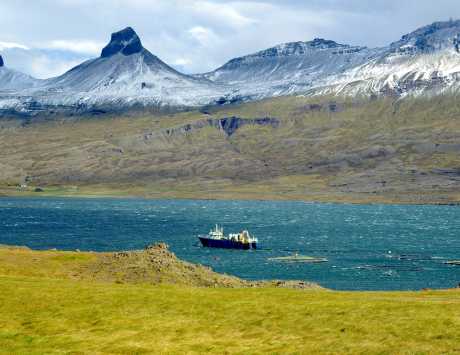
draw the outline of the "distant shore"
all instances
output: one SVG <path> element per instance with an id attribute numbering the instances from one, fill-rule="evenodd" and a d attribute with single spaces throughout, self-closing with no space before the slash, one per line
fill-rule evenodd
<path id="1" fill-rule="evenodd" d="M 214 200 L 242 200 L 265 201 L 297 201 L 323 203 L 366 204 L 437 205 L 460 205 L 460 201 L 454 197 L 450 197 L 426 194 L 390 196 L 374 194 L 344 194 L 328 193 L 302 194 L 294 192 L 258 191 L 233 191 L 229 189 L 220 191 L 190 191 L 178 189 L 165 191 L 152 189 L 144 186 L 115 187 L 111 186 L 91 186 L 68 187 L 69 186 L 29 187 L 25 189 L 19 189 L 15 187 L 0 186 L 0 197 L 47 197 L 70 198 L 134 198 L 153 199 Z"/>

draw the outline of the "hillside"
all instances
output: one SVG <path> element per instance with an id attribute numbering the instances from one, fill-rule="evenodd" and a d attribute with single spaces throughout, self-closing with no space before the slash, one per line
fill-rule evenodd
<path id="1" fill-rule="evenodd" d="M 225 198 L 295 199 L 322 201 L 434 203 L 451 203 L 460 201 L 459 140 L 460 106 L 455 96 L 442 96 L 433 99 L 389 100 L 340 100 L 324 97 L 319 98 L 285 97 L 238 105 L 225 106 L 173 114 L 140 114 L 128 116 L 110 116 L 32 121 L 13 119 L 0 121 L 0 193 L 10 195 L 96 195 L 139 196 L 154 198 Z M 18 189 L 17 184 L 28 184 Z M 33 192 L 39 186 L 43 191 Z"/>
<path id="2" fill-rule="evenodd" d="M 95 279 L 83 274 L 84 266 L 93 264 L 101 257 L 106 268 L 121 266 L 116 260 L 107 260 L 103 254 L 51 251 L 35 251 L 13 248 L 0 248 L 0 333 L 1 353 L 53 354 L 66 352 L 103 353 L 280 353 L 440 353 L 453 354 L 459 351 L 458 342 L 460 323 L 460 294 L 458 290 L 406 292 L 334 292 L 317 289 L 301 290 L 268 287 L 260 288 L 195 287 L 180 282 L 175 285 L 162 285 L 119 279 Z"/>

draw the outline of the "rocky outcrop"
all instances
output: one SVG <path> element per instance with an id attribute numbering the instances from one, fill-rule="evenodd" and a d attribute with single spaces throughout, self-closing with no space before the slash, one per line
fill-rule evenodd
<path id="1" fill-rule="evenodd" d="M 0 67 L 3 67 L 4 65 L 4 61 L 1 55 L 0 56 Z"/>
<path id="2" fill-rule="evenodd" d="M 303 281 L 274 280 L 270 281 L 248 281 L 229 275 L 216 273 L 208 267 L 183 261 L 177 258 L 175 254 L 170 251 L 168 245 L 163 242 L 147 246 L 144 250 L 97 254 L 97 260 L 86 267 L 80 275 L 81 279 L 91 278 L 100 281 L 123 283 L 171 284 L 204 287 L 225 287 L 229 288 L 256 287 L 273 287 L 303 289 L 318 289 L 322 287 L 314 283 Z"/>
<path id="3" fill-rule="evenodd" d="M 103 48 L 101 55 L 104 58 L 112 56 L 116 54 L 120 53 L 126 56 L 137 53 L 141 52 L 143 49 L 143 47 L 140 39 L 136 33 L 130 26 L 120 31 L 113 33 L 111 36 L 111 40 L 107 46 Z"/>
<path id="4" fill-rule="evenodd" d="M 233 116 L 231 117 L 226 117 L 222 118 L 201 120 L 183 125 L 154 132 L 144 134 L 144 140 L 148 140 L 164 136 L 171 137 L 183 135 L 207 127 L 213 127 L 225 133 L 227 137 L 231 136 L 240 128 L 247 125 L 260 126 L 268 126 L 273 128 L 277 128 L 281 122 L 276 118 L 269 117 L 257 118 L 242 118 Z"/>

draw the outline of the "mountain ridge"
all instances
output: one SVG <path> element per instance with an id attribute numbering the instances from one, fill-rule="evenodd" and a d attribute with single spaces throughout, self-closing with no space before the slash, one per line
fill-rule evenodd
<path id="1" fill-rule="evenodd" d="M 422 95 L 455 94 L 460 91 L 460 20 L 435 23 L 419 28 L 384 47 L 372 48 L 338 43 L 332 40 L 316 38 L 310 41 L 288 42 L 244 56 L 232 59 L 215 70 L 207 73 L 192 75 L 183 74 L 174 69 L 143 47 L 141 40 L 131 26 L 112 34 L 109 43 L 102 49 L 100 57 L 86 61 L 58 77 L 42 80 L 10 73 L 0 78 L 0 115 L 3 110 L 31 113 L 46 111 L 48 107 L 63 108 L 68 111 L 79 110 L 84 113 L 93 108 L 102 107 L 115 111 L 135 106 L 146 107 L 174 107 L 181 108 L 249 101 L 292 94 L 311 96 L 325 95 L 370 97 L 377 96 L 405 97 Z"/>

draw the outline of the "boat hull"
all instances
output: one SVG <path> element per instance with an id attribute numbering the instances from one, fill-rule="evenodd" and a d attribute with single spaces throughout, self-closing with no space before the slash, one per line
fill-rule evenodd
<path id="1" fill-rule="evenodd" d="M 258 248 L 255 242 L 251 243 L 243 243 L 236 241 L 228 240 L 222 239 L 224 240 L 219 240 L 202 237 L 199 237 L 199 238 L 201 242 L 204 247 L 220 248 L 231 249 L 241 249 L 243 250 L 254 249 Z"/>

